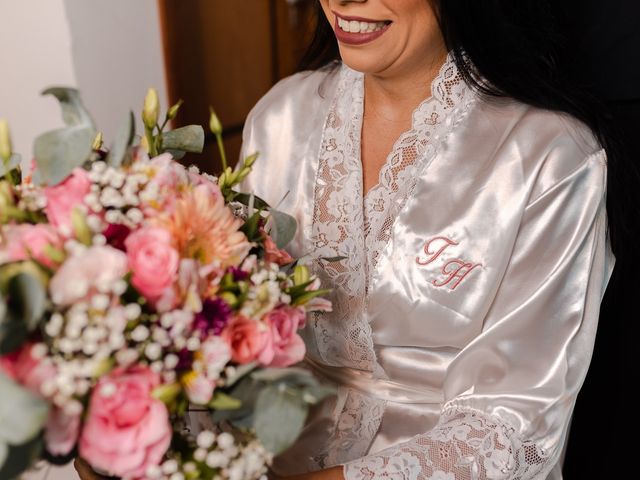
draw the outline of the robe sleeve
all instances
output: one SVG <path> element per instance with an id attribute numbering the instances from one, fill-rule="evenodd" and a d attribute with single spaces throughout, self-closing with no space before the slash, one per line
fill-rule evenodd
<path id="1" fill-rule="evenodd" d="M 344 475 L 347 480 L 382 478 L 459 480 L 478 479 L 544 479 L 561 454 L 576 396 L 585 377 L 593 350 L 600 304 L 615 261 L 607 241 L 605 198 L 606 182 L 606 157 L 602 151 L 588 157 L 569 174 L 541 190 L 526 205 L 508 266 L 484 320 L 482 332 L 459 352 L 448 368 L 444 384 L 445 398 L 439 424 L 430 431 L 382 451 L 344 464 Z"/>

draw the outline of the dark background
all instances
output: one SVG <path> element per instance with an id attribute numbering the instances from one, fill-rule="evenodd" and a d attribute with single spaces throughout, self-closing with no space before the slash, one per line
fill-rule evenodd
<path id="1" fill-rule="evenodd" d="M 572 424 L 564 470 L 564 479 L 614 479 L 639 478 L 638 447 L 632 439 L 640 432 L 635 398 L 631 391 L 640 378 L 638 357 L 640 342 L 636 334 L 640 315 L 637 305 L 640 298 L 640 262 L 638 253 L 640 241 L 635 240 L 627 257 L 617 261 L 614 272 L 603 301 L 593 360 L 585 383 L 579 396 Z M 588 85 L 606 104 L 611 115 L 610 120 L 617 129 L 621 140 L 620 152 L 640 166 L 640 0 L 558 0 L 573 55 L 567 61 L 576 78 Z M 640 208 L 640 183 L 630 201 L 634 209 Z M 629 226 L 637 233 L 638 224 Z"/>

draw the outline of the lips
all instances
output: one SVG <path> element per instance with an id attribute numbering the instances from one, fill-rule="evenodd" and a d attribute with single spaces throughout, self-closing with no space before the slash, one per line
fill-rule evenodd
<path id="1" fill-rule="evenodd" d="M 350 17 L 339 15 L 334 11 L 335 19 L 334 31 L 339 42 L 350 45 L 360 45 L 372 42 L 382 36 L 388 29 L 392 22 L 383 20 L 382 21 L 369 19 L 358 17 Z"/>

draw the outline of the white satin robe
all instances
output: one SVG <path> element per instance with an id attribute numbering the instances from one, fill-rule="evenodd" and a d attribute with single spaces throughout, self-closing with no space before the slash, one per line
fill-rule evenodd
<path id="1" fill-rule="evenodd" d="M 293 474 L 343 464 L 346 479 L 558 479 L 572 409 L 589 364 L 596 332 L 599 306 L 615 261 L 606 237 L 606 157 L 588 129 L 575 119 L 515 102 L 483 99 L 467 87 L 450 58 L 432 85 L 432 96 L 415 109 L 412 129 L 399 138 L 380 174 L 380 183 L 363 198 L 360 140 L 364 103 L 363 75 L 342 65 L 332 72 L 299 73 L 277 84 L 253 109 L 245 127 L 243 154 L 262 153 L 245 187 L 299 220 L 299 232 L 287 249 L 296 257 L 308 255 L 316 272 L 333 291 L 334 312 L 315 316 L 304 330 L 309 367 L 338 387 L 338 395 L 315 408 L 299 442 L 276 460 L 275 470 L 281 474 Z M 345 260 L 321 261 L 318 257 L 347 256 Z"/>

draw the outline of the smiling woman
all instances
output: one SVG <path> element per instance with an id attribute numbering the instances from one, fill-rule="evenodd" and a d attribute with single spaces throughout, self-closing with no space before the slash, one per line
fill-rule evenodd
<path id="1" fill-rule="evenodd" d="M 339 391 L 315 410 L 297 444 L 275 460 L 274 474 L 302 479 L 479 479 L 532 480 L 561 479 L 562 455 L 572 409 L 589 365 L 597 325 L 599 305 L 622 244 L 620 175 L 628 166 L 616 154 L 599 105 L 574 85 L 556 56 L 564 48 L 550 1 L 318 0 L 318 30 L 305 64 L 311 69 L 281 81 L 252 110 L 244 131 L 244 152 L 261 151 L 266 154 L 245 186 L 295 216 L 302 228 L 288 247 L 293 256 L 309 255 L 315 272 L 332 290 L 333 313 L 308 322 L 304 333 L 308 349 L 306 365 Z"/>

